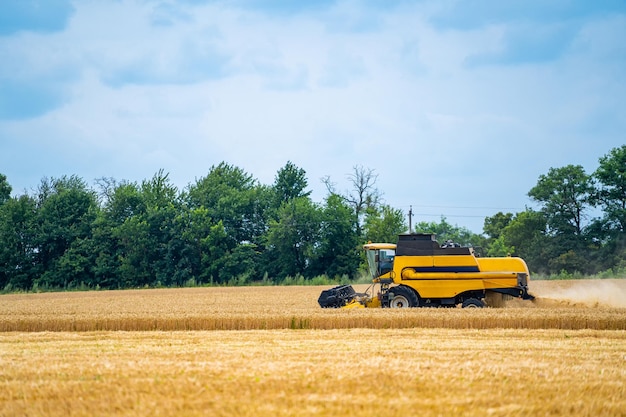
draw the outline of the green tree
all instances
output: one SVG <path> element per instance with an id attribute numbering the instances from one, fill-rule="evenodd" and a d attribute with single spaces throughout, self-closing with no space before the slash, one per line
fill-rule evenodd
<path id="1" fill-rule="evenodd" d="M 319 239 L 319 245 L 316 245 L 314 261 L 311 268 L 313 276 L 325 274 L 330 277 L 337 277 L 346 276 L 353 277 L 358 268 L 360 260 L 359 245 L 359 237 L 355 234 L 354 219 L 354 213 L 352 209 L 340 196 L 333 194 L 326 199 L 326 204 L 322 211 L 322 221 Z"/>
<path id="2" fill-rule="evenodd" d="M 506 241 L 503 235 L 500 235 L 499 237 L 490 241 L 487 248 L 486 252 L 487 256 L 492 257 L 498 257 L 509 256 L 513 254 L 515 250 L 515 248 L 506 244 Z"/>
<path id="3" fill-rule="evenodd" d="M 134 237 L 126 235 L 130 230 L 137 230 L 125 222 L 134 222 L 145 217 L 147 213 L 147 205 L 139 185 L 124 181 L 119 183 L 112 179 L 106 179 L 106 189 L 101 194 L 102 207 L 93 225 L 92 243 L 93 247 L 93 255 L 94 285 L 98 285 L 103 288 L 123 288 L 127 286 L 137 286 L 138 284 L 132 274 L 128 274 L 123 279 L 122 268 L 123 263 L 125 271 L 131 270 L 129 252 L 133 252 L 136 248 L 132 247 Z"/>
<path id="4" fill-rule="evenodd" d="M 122 253 L 122 249 L 119 241 L 114 234 L 116 226 L 107 220 L 105 214 L 101 212 L 95 219 L 93 224 L 91 245 L 92 249 L 91 258 L 93 274 L 93 282 L 88 284 L 93 287 L 97 286 L 107 289 L 122 288 L 122 285 L 119 274 L 120 270 L 120 257 Z"/>
<path id="5" fill-rule="evenodd" d="M 36 201 L 27 195 L 23 195 L 17 198 L 10 199 L 0 206 L 0 254 L 0 289 L 16 289 L 27 290 L 31 288 L 34 280 L 38 273 L 36 258 L 37 253 L 36 244 Z"/>
<path id="6" fill-rule="evenodd" d="M 529 197 L 542 204 L 542 210 L 546 216 L 550 230 L 555 234 L 582 236 L 583 232 L 585 213 L 589 206 L 591 196 L 594 190 L 591 179 L 585 172 L 583 167 L 579 165 L 570 165 L 560 168 L 551 168 L 546 175 L 541 175 L 537 183 L 528 193 Z"/>
<path id="7" fill-rule="evenodd" d="M 535 211 L 531 209 L 526 209 L 525 211 L 515 214 L 509 223 L 502 231 L 501 235 L 498 239 L 503 251 L 510 252 L 514 255 L 522 257 L 527 263 L 532 272 L 548 272 L 547 261 L 552 255 L 553 246 L 549 244 L 546 234 L 547 224 L 545 213 Z M 504 255 L 504 253 L 499 253 L 499 255 Z"/>
<path id="8" fill-rule="evenodd" d="M 141 216 L 134 216 L 127 219 L 120 225 L 114 228 L 111 235 L 117 240 L 119 247 L 117 259 L 119 263 L 117 270 L 117 279 L 120 288 L 128 288 L 154 285 L 155 283 L 151 262 L 155 257 L 153 249 L 154 242 L 150 235 L 150 224 Z"/>
<path id="9" fill-rule="evenodd" d="M 150 180 L 142 182 L 141 188 L 142 198 L 148 208 L 152 210 L 156 210 L 173 205 L 177 205 L 178 190 L 171 182 L 169 178 L 169 173 L 165 173 L 163 169 L 160 169 Z"/>
<path id="10" fill-rule="evenodd" d="M 145 214 L 147 210 L 147 204 L 140 188 L 136 183 L 122 182 L 115 187 L 107 201 L 104 207 L 104 213 L 107 219 L 115 225 L 121 224 L 128 218 Z"/>
<path id="11" fill-rule="evenodd" d="M 217 260 L 212 256 L 219 251 L 212 251 L 210 256 L 214 261 L 213 271 L 219 265 L 219 273 L 211 271 L 211 278 L 225 282 L 241 277 L 248 277 L 245 279 L 258 279 L 271 267 L 264 258 L 259 255 L 265 251 L 266 235 L 270 216 L 277 217 L 278 208 L 273 207 L 276 201 L 274 188 L 258 184 L 254 178 L 241 169 L 222 162 L 217 166 L 213 166 L 206 177 L 200 179 L 188 189 L 185 199 L 190 209 L 204 208 L 211 225 L 221 225 L 226 235 L 218 242 L 222 259 Z M 294 174 L 300 172 L 289 164 L 285 171 Z M 286 193 L 288 189 L 287 182 L 282 182 Z M 292 193 L 297 189 L 291 188 Z M 250 255 L 250 259 L 243 258 Z"/>
<path id="12" fill-rule="evenodd" d="M 0 206 L 9 200 L 11 197 L 12 188 L 8 182 L 6 176 L 2 174 L 0 174 Z"/>
<path id="13" fill-rule="evenodd" d="M 91 245 L 95 248 L 94 252 L 93 267 L 97 285 L 108 288 L 169 285 L 181 285 L 189 278 L 188 271 L 181 258 L 185 252 L 181 240 L 182 231 L 176 219 L 182 209 L 177 189 L 171 182 L 167 173 L 160 169 L 151 179 L 142 181 L 141 185 L 125 182 L 118 183 L 109 179 L 100 181 L 104 196 L 101 214 L 94 223 Z"/>
<path id="14" fill-rule="evenodd" d="M 415 227 L 415 233 L 434 233 L 439 243 L 442 243 L 450 240 L 463 246 L 483 247 L 485 241 L 483 237 L 470 231 L 470 230 L 464 227 L 450 224 L 444 216 L 442 216 L 440 222 L 419 222 Z"/>
<path id="15" fill-rule="evenodd" d="M 592 176 L 596 180 L 597 188 L 596 192 L 593 196 L 593 204 L 602 208 L 603 216 L 592 223 L 590 227 L 590 234 L 602 243 L 595 257 L 595 262 L 598 270 L 613 270 L 617 271 L 626 269 L 626 220 L 626 145 L 614 149 L 599 159 L 599 166 Z"/>
<path id="16" fill-rule="evenodd" d="M 267 249 L 269 257 L 269 265 L 273 266 L 271 274 L 279 279 L 283 279 L 288 276 L 294 277 L 298 275 L 309 277 L 310 267 L 314 257 L 314 249 L 319 240 L 319 236 L 322 220 L 321 210 L 307 197 L 300 197 L 283 204 L 278 211 L 278 220 L 271 220 L 267 236 Z"/>
<path id="17" fill-rule="evenodd" d="M 602 206 L 605 215 L 603 221 L 610 231 L 621 233 L 626 232 L 626 144 L 620 147 L 612 149 L 609 153 L 599 159 L 599 166 L 593 175 L 599 185 L 598 189 L 594 196 L 594 203 Z"/>
<path id="18" fill-rule="evenodd" d="M 224 270 L 224 264 L 228 262 L 229 242 L 224 226 L 221 222 L 214 223 L 210 216 L 208 208 L 203 207 L 185 209 L 180 212 L 176 220 L 179 224 L 177 227 L 181 232 L 178 251 L 181 255 L 178 266 L 180 276 L 178 280 L 182 282 L 192 279 L 197 283 L 225 283 L 231 278 L 230 273 L 236 273 L 228 268 Z"/>
<path id="19" fill-rule="evenodd" d="M 141 187 L 142 196 L 146 206 L 146 212 L 141 218 L 147 223 L 148 229 L 147 241 L 149 245 L 144 250 L 149 268 L 149 274 L 153 280 L 147 284 L 169 286 L 175 284 L 180 285 L 180 272 L 177 268 L 181 261 L 180 245 L 180 236 L 182 231 L 177 228 L 178 224 L 175 220 L 181 209 L 177 188 L 171 182 L 167 173 L 160 169 L 149 181 L 143 181 Z"/>
<path id="20" fill-rule="evenodd" d="M 308 183 L 305 170 L 296 166 L 290 161 L 288 161 L 285 166 L 278 171 L 274 183 L 273 188 L 276 194 L 277 202 L 276 206 L 280 206 L 281 202 L 289 201 L 294 198 L 303 197 L 308 197 L 311 193 L 311 191 L 305 191 L 308 185 Z"/>
<path id="21" fill-rule="evenodd" d="M 248 243 L 244 243 L 239 245 L 232 250 L 227 252 L 220 261 L 220 270 L 218 276 L 222 276 L 221 281 L 228 279 L 228 283 L 233 283 L 239 285 L 248 284 L 257 274 L 257 261 L 258 253 L 256 250 L 256 245 Z"/>
<path id="22" fill-rule="evenodd" d="M 222 222 L 228 237 L 231 241 L 230 250 L 241 243 L 256 242 L 258 238 L 265 230 L 263 211 L 265 207 L 259 207 L 259 201 L 266 202 L 265 198 L 258 200 L 259 195 L 265 192 L 258 187 L 257 182 L 252 176 L 241 169 L 223 162 L 216 166 L 212 166 L 207 176 L 200 179 L 189 188 L 187 195 L 188 204 L 191 208 L 206 207 L 214 223 Z"/>
<path id="23" fill-rule="evenodd" d="M 378 208 L 372 207 L 367 210 L 366 216 L 364 222 L 364 241 L 395 243 L 398 239 L 398 235 L 406 232 L 408 228 L 404 214 L 400 209 L 395 209 L 388 205 L 382 205 Z"/>
<path id="24" fill-rule="evenodd" d="M 35 280 L 35 284 L 42 287 L 61 288 L 66 288 L 91 280 L 92 271 L 84 251 L 83 240 L 91 238 L 92 224 L 96 217 L 98 208 L 95 192 L 89 188 L 81 178 L 75 176 L 65 177 L 55 179 L 43 179 L 38 190 L 37 229 L 37 253 L 38 261 L 42 269 L 42 275 Z"/>
<path id="25" fill-rule="evenodd" d="M 348 174 L 348 180 L 350 181 L 352 188 L 344 194 L 338 193 L 335 188 L 329 177 L 324 178 L 323 181 L 329 193 L 339 195 L 352 207 L 355 218 L 355 231 L 358 236 L 362 238 L 362 225 L 368 209 L 377 209 L 380 203 L 381 197 L 381 193 L 375 186 L 378 176 L 373 169 L 360 166 L 354 166 L 352 173 Z"/>
<path id="26" fill-rule="evenodd" d="M 498 239 L 502 233 L 504 229 L 511 221 L 513 217 L 513 213 L 506 213 L 498 212 L 493 216 L 485 218 L 484 223 L 483 230 L 486 235 L 491 239 Z"/>
<path id="27" fill-rule="evenodd" d="M 514 251 L 514 247 L 507 245 L 505 240 L 502 234 L 506 226 L 508 226 L 513 218 L 513 213 L 506 213 L 498 212 L 493 216 L 485 218 L 484 222 L 483 231 L 488 237 L 486 244 L 486 252 L 487 256 L 506 256 L 512 254 Z"/>
<path id="28" fill-rule="evenodd" d="M 587 262 L 588 271 L 594 270 L 589 261 L 589 246 L 590 242 L 586 222 L 586 213 L 593 200 L 594 189 L 591 177 L 586 174 L 582 166 L 578 165 L 569 165 L 561 168 L 551 168 L 547 174 L 540 176 L 537 185 L 530 190 L 528 194 L 534 200 L 542 204 L 541 210 L 547 221 L 547 236 L 550 238 L 545 240 L 543 248 L 543 258 L 547 265 L 549 273 L 557 273 L 563 270 L 570 272 L 584 272 L 577 268 Z"/>

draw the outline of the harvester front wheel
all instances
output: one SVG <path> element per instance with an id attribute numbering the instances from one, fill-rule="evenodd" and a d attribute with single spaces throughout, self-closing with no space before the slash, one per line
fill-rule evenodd
<path id="1" fill-rule="evenodd" d="M 465 300 L 464 300 L 462 304 L 463 309 L 464 308 L 482 308 L 486 305 L 485 304 L 482 300 L 475 298 L 469 298 Z"/>
<path id="2" fill-rule="evenodd" d="M 390 308 L 404 308 L 415 307 L 419 306 L 419 299 L 417 295 L 414 291 L 407 287 L 403 286 L 392 287 L 389 291 L 394 294 L 390 301 Z"/>

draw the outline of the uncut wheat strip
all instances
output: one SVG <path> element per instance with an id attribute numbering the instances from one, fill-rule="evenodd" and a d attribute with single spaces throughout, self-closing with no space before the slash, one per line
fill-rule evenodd
<path id="1" fill-rule="evenodd" d="M 335 317 L 331 318 L 316 316 L 311 319 L 311 328 L 413 328 L 491 329 L 496 328 L 559 329 L 626 330 L 626 310 L 615 310 L 587 313 L 577 309 L 563 310 L 554 309 L 546 310 L 509 309 L 505 310 L 494 309 L 484 310 L 413 310 L 387 311 L 383 314 L 377 311 L 342 312 Z"/>
<path id="2" fill-rule="evenodd" d="M 0 332 L 17 331 L 31 332 L 54 331 L 141 331 L 232 330 L 293 329 L 336 329 L 359 328 L 383 329 L 418 328 L 483 329 L 509 328 L 514 329 L 553 329 L 576 330 L 584 329 L 603 330 L 626 330 L 626 309 L 591 311 L 576 309 L 489 309 L 479 310 L 447 309 L 383 310 L 379 309 L 365 310 L 318 310 L 305 312 L 257 313 L 235 313 L 225 312 L 207 315 L 137 314 L 55 316 L 47 315 L 23 317 L 0 317 Z"/>
<path id="3" fill-rule="evenodd" d="M 302 313 L 319 309 L 317 302 L 317 294 L 312 293 L 310 289 L 282 287 L 245 287 L 241 288 L 212 288 L 149 290 L 110 291 L 78 293 L 12 294 L 0 296 L 0 318 L 5 316 L 22 317 L 34 316 L 39 317 L 47 315 L 79 317 L 85 315 L 97 316 L 121 314 L 153 315 L 159 316 L 165 313 L 181 315 L 191 314 L 198 315 L 210 315 L 228 312 L 241 314 L 286 311 Z"/>

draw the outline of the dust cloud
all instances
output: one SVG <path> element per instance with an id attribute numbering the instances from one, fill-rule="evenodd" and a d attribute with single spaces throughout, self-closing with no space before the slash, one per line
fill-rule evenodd
<path id="1" fill-rule="evenodd" d="M 530 292 L 536 297 L 534 304 L 538 307 L 575 306 L 599 307 L 626 308 L 626 279 L 612 279 L 602 280 L 598 279 L 596 280 L 578 280 L 556 281 L 537 281 L 531 282 Z"/>

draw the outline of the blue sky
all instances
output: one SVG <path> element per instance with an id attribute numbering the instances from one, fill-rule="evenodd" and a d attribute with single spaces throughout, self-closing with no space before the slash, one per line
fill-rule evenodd
<path id="1" fill-rule="evenodd" d="M 425 0 L 421 1 L 149 0 L 2 0 L 0 18 L 0 173 L 6 175 L 16 195 L 35 188 L 42 178 L 76 174 L 90 183 L 102 176 L 141 182 L 163 168 L 180 189 L 207 174 L 210 167 L 223 161 L 240 167 L 265 184 L 273 183 L 276 172 L 289 161 L 306 170 L 314 200 L 321 202 L 327 193 L 320 179 L 328 175 L 340 191 L 348 188 L 347 176 L 356 165 L 374 169 L 386 204 L 407 211 L 412 204 L 416 221 L 438 221 L 442 214 L 452 223 L 480 232 L 484 217 L 503 211 L 519 211 L 532 204 L 526 194 L 550 168 L 580 163 L 591 174 L 602 156 L 626 142 L 626 4 L 622 1 L 475 1 Z"/>

